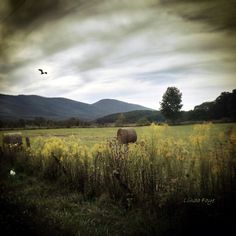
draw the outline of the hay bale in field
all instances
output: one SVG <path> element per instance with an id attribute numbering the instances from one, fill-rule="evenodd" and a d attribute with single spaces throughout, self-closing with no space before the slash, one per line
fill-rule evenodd
<path id="1" fill-rule="evenodd" d="M 131 128 L 125 128 L 127 129 L 121 128 L 119 130 L 118 128 L 117 135 L 117 141 L 118 139 L 119 143 L 124 144 L 133 143 L 137 141 L 137 134 L 135 130 Z"/>
<path id="2" fill-rule="evenodd" d="M 23 145 L 22 135 L 19 131 L 19 133 L 4 133 L 3 136 L 3 145 L 8 147 L 17 148 L 22 147 Z"/>

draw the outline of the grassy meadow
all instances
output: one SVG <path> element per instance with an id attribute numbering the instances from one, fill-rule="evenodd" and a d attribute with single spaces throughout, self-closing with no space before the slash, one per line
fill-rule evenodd
<path id="1" fill-rule="evenodd" d="M 115 137 L 118 129 L 117 127 L 106 127 L 102 128 L 73 128 L 59 129 L 61 128 L 55 129 L 44 129 L 20 130 L 4 131 L 0 131 L 0 143 L 2 146 L 2 137 L 3 133 L 20 132 L 22 133 L 23 137 L 29 137 L 33 141 L 36 137 L 41 137 L 45 138 L 52 137 L 69 138 L 67 137 L 73 136 L 77 138 L 84 144 L 90 147 L 99 142 L 105 141 L 111 139 Z M 163 134 L 162 135 L 180 139 L 188 139 L 194 129 L 194 125 L 182 125 L 180 126 L 169 126 L 168 131 Z M 231 127 L 232 127 L 235 132 L 236 128 L 236 123 L 229 123 L 227 124 L 213 124 L 211 128 L 212 128 L 212 135 L 216 135 L 226 130 Z M 142 127 L 135 127 L 139 140 L 140 139 L 150 136 L 150 132 L 151 128 L 150 126 L 144 126 L 146 127 L 140 126 Z"/>
<path id="2" fill-rule="evenodd" d="M 116 137 L 117 128 L 84 128 L 62 129 L 32 130 L 20 130 L 24 137 L 30 137 L 31 147 L 18 151 L 11 147 L 3 152 L 5 158 L 1 158 L 1 174 L 5 179 L 5 188 L 9 185 L 18 191 L 11 191 L 12 199 L 22 202 L 28 207 L 33 207 L 39 212 L 47 217 L 49 222 L 53 220 L 65 230 L 73 235 L 178 235 L 189 234 L 188 230 L 198 222 L 202 227 L 205 221 L 210 221 L 209 226 L 219 220 L 223 220 L 222 225 L 230 224 L 230 220 L 225 223 L 228 208 L 233 210 L 236 182 L 236 124 L 205 124 L 179 126 L 153 125 L 146 127 L 135 127 L 138 137 L 137 143 L 122 145 L 117 142 Z M 16 176 L 9 176 L 9 172 L 12 168 L 16 172 Z M 1 130 L 1 135 L 8 132 Z M 194 232 L 200 233 L 198 228 Z"/>

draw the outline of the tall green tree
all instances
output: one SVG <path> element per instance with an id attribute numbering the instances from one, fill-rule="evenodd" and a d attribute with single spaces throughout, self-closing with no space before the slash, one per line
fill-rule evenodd
<path id="1" fill-rule="evenodd" d="M 183 105 L 181 104 L 182 100 L 182 94 L 178 88 L 174 87 L 168 87 L 162 98 L 162 100 L 160 103 L 161 107 L 161 111 L 164 116 L 173 123 L 177 120 L 176 119 L 180 116 L 180 111 Z"/>

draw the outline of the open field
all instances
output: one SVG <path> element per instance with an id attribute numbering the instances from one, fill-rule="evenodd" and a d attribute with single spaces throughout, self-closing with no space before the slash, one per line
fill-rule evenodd
<path id="1" fill-rule="evenodd" d="M 117 128 L 91 128 L 40 130 L 22 130 L 23 136 L 30 136 L 32 146 L 19 151 L 10 146 L 2 155 L 0 172 L 1 179 L 0 186 L 5 192 L 1 201 L 5 202 L 12 207 L 24 206 L 33 222 L 37 221 L 36 230 L 43 216 L 47 219 L 49 230 L 61 229 L 62 235 L 201 235 L 203 230 L 208 233 L 226 233 L 233 229 L 231 215 L 235 212 L 236 184 L 236 124 L 208 124 L 181 126 L 161 126 L 153 125 L 146 127 L 136 127 L 138 138 L 137 144 L 121 145 L 115 139 Z M 11 170 L 15 171 L 15 176 L 8 175 Z"/>
<path id="2" fill-rule="evenodd" d="M 114 137 L 115 137 L 118 129 L 117 127 L 108 127 L 104 128 L 78 128 L 56 129 L 47 129 L 25 130 L 1 131 L 0 132 L 0 143 L 2 143 L 2 137 L 3 133 L 17 132 L 21 132 L 25 138 L 27 136 L 32 140 L 38 137 L 52 137 L 52 136 L 64 138 L 71 136 L 74 136 L 80 140 L 84 144 L 90 147 L 95 144 L 99 142 L 105 141 Z M 167 136 L 179 139 L 179 138 L 184 139 L 188 139 L 194 129 L 194 125 L 184 125 L 180 126 L 172 126 L 168 127 L 168 131 L 162 135 Z M 236 128 L 236 123 L 229 123 L 225 124 L 212 124 L 212 135 L 217 135 L 217 133 L 224 131 L 232 127 L 235 132 Z M 139 139 L 141 139 L 150 136 L 150 125 L 145 127 L 135 127 Z"/>

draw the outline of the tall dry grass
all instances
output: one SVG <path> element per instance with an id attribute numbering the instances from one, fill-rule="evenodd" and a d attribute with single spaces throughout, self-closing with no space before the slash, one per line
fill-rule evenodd
<path id="1" fill-rule="evenodd" d="M 185 197 L 200 198 L 224 198 L 224 196 L 235 197 L 236 171 L 236 134 L 230 128 L 224 132 L 214 133 L 211 124 L 204 124 L 200 125 L 195 125 L 191 135 L 182 139 L 175 139 L 168 135 L 170 127 L 151 125 L 150 130 L 150 135 L 141 139 L 136 144 L 121 145 L 114 139 L 94 145 L 92 150 L 85 146 L 75 137 L 65 138 L 58 138 L 56 137 L 35 139 L 31 148 L 24 151 L 25 159 L 20 159 L 25 161 L 30 169 L 42 174 L 43 177 L 54 181 L 56 180 L 63 184 L 80 192 L 87 198 L 99 198 L 105 195 L 112 199 L 119 201 L 127 207 L 131 207 L 134 205 L 148 205 L 160 208 L 171 202 L 182 202 Z"/>

